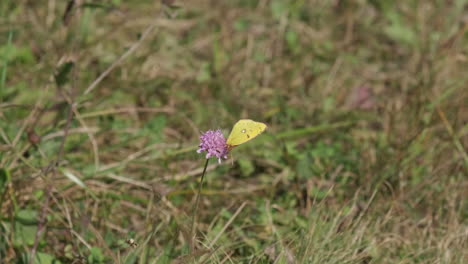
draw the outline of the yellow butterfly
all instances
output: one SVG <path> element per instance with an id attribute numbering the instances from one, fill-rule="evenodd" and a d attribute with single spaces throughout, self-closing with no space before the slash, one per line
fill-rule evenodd
<path id="1" fill-rule="evenodd" d="M 227 144 L 229 149 L 244 143 L 254 138 L 263 132 L 267 128 L 266 124 L 248 119 L 241 119 L 234 125 L 232 130 L 227 140 Z"/>

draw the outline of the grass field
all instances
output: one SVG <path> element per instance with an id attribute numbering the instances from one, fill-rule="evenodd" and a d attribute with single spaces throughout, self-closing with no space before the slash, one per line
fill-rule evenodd
<path id="1" fill-rule="evenodd" d="M 0 263 L 32 264 L 75 263 L 102 264 L 205 263 L 468 263 L 468 0 L 393 1 L 389 0 L 230 0 L 160 1 L 86 0 L 0 0 Z M 198 189 L 206 158 L 196 152 L 202 131 L 221 129 L 226 137 L 235 122 L 245 117 L 268 124 L 267 132 L 232 150 L 227 161 L 209 160 L 195 222 L 192 218 Z M 191 224 L 195 224 L 195 239 L 191 235 Z"/>

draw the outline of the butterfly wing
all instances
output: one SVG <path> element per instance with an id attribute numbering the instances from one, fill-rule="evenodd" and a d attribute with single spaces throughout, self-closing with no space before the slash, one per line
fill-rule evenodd
<path id="1" fill-rule="evenodd" d="M 242 144 L 254 138 L 263 132 L 267 128 L 266 124 L 248 119 L 242 119 L 237 122 L 234 126 L 227 140 L 227 146 L 234 147 L 238 145 Z"/>

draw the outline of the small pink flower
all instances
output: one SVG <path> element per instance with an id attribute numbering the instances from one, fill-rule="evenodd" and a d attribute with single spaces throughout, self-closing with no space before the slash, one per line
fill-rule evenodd
<path id="1" fill-rule="evenodd" d="M 214 130 L 209 130 L 200 136 L 200 141 L 199 148 L 197 151 L 198 153 L 207 152 L 206 157 L 208 159 L 211 157 L 217 157 L 220 164 L 222 159 L 227 159 L 227 155 L 229 151 L 228 147 L 226 143 L 226 139 L 220 130 L 212 131 Z"/>
<path id="2" fill-rule="evenodd" d="M 365 85 L 361 86 L 359 86 L 353 89 L 351 99 L 351 105 L 352 107 L 361 109 L 366 110 L 372 109 L 375 105 L 376 104 L 375 99 L 369 87 Z"/>

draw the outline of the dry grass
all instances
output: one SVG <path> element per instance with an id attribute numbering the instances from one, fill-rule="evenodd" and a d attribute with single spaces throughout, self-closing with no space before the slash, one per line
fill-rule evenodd
<path id="1" fill-rule="evenodd" d="M 28 263 L 30 254 L 36 255 L 35 263 L 52 263 L 53 258 L 65 263 L 297 263 L 467 263 L 467 204 L 468 146 L 467 32 L 466 1 L 343 1 L 205 1 L 187 1 L 178 8 L 161 7 L 158 1 L 76 1 L 68 13 L 66 1 L 7 1 L 0 2 L 0 256 L 1 263 Z M 189 254 L 191 217 L 197 183 L 204 161 L 195 152 L 200 132 L 221 127 L 226 133 L 236 120 L 247 117 L 269 123 L 268 133 L 232 152 L 232 159 L 222 164 L 210 164 L 200 203 L 195 250 Z"/>

